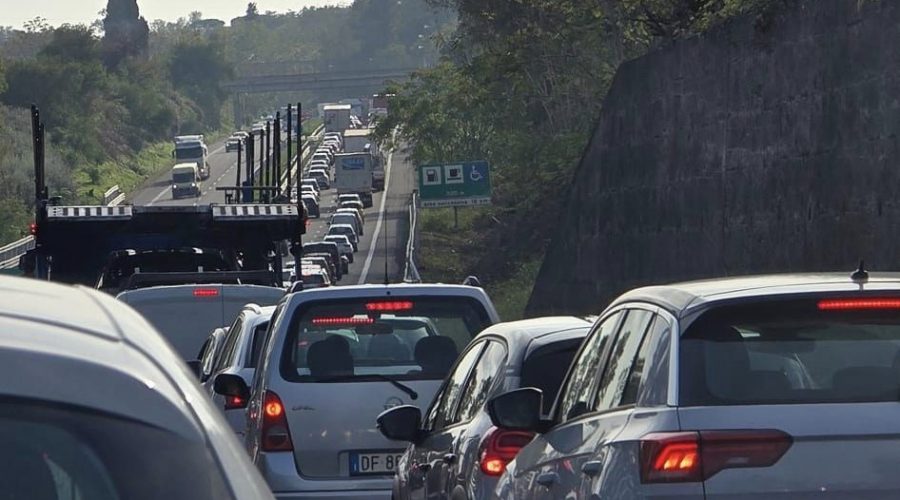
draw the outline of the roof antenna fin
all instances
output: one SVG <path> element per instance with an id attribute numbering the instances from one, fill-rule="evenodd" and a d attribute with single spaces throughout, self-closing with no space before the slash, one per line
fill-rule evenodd
<path id="1" fill-rule="evenodd" d="M 869 273 L 865 270 L 864 260 L 860 260 L 858 269 L 851 274 L 851 280 L 856 283 L 862 284 L 867 282 L 869 277 Z"/>

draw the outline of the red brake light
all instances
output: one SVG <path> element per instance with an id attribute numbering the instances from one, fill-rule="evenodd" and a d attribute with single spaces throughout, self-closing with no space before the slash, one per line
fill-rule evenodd
<path id="1" fill-rule="evenodd" d="M 823 311 L 860 310 L 899 309 L 900 309 L 900 298 L 852 298 L 850 299 L 826 299 L 818 302 L 818 309 Z"/>
<path id="2" fill-rule="evenodd" d="M 313 318 L 311 322 L 313 325 L 320 326 L 352 326 L 373 324 L 375 320 L 368 317 L 320 317 L 318 318 Z"/>
<path id="3" fill-rule="evenodd" d="M 649 434 L 642 439 L 640 449 L 641 477 L 643 483 L 689 482 L 700 482 L 725 469 L 749 467 L 767 467 L 776 463 L 792 445 L 792 439 L 788 434 L 775 430 L 739 430 L 735 431 L 711 431 L 664 433 Z"/>
<path id="4" fill-rule="evenodd" d="M 480 466 L 482 473 L 489 476 L 498 477 L 504 472 L 507 464 L 515 458 L 519 451 L 533 439 L 534 434 L 529 432 L 501 430 L 493 427 L 485 436 L 482 441 L 480 456 Z"/>
<path id="5" fill-rule="evenodd" d="M 33 236 L 37 235 L 38 229 L 38 227 L 36 223 L 31 223 L 29 226 L 29 234 Z"/>
<path id="6" fill-rule="evenodd" d="M 263 402 L 262 421 L 262 434 L 261 447 L 262 451 L 292 451 L 293 447 L 283 404 L 277 394 L 271 391 L 266 391 Z"/>
<path id="7" fill-rule="evenodd" d="M 239 396 L 227 396 L 225 399 L 225 409 L 239 409 L 247 407 L 247 401 Z"/>
<path id="8" fill-rule="evenodd" d="M 381 312 L 400 311 L 407 311 L 413 309 L 413 301 L 387 301 L 385 302 L 370 302 L 366 304 L 366 309 L 369 311 Z"/>
<path id="9" fill-rule="evenodd" d="M 219 290 L 215 288 L 197 288 L 193 290 L 193 296 L 198 298 L 215 297 L 219 296 Z"/>

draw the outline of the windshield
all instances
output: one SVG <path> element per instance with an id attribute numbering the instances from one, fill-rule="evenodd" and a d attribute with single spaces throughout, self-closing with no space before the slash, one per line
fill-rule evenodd
<path id="1" fill-rule="evenodd" d="M 186 160 L 200 158 L 203 153 L 202 146 L 192 146 L 190 147 L 178 147 L 175 151 L 177 160 Z"/>
<path id="2" fill-rule="evenodd" d="M 180 172 L 176 173 L 173 173 L 172 178 L 174 183 L 192 183 L 196 181 L 194 174 L 191 172 Z"/>
<path id="3" fill-rule="evenodd" d="M 397 379 L 440 379 L 445 376 L 458 355 L 475 335 L 490 324 L 487 312 L 476 300 L 460 297 L 391 297 L 387 299 L 349 299 L 318 303 L 298 310 L 292 319 L 281 369 L 287 379 L 297 382 L 316 382 L 338 377 L 390 376 Z"/>
<path id="4" fill-rule="evenodd" d="M 900 396 L 900 320 L 895 311 L 862 310 L 854 311 L 821 311 L 815 301 L 794 301 L 784 303 L 729 307 L 708 312 L 688 328 L 680 342 L 680 392 L 683 405 L 830 403 L 846 403 L 864 401 L 897 401 Z"/>

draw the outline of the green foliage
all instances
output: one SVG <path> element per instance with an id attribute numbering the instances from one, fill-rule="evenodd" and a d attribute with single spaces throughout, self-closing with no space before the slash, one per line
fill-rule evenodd
<path id="1" fill-rule="evenodd" d="M 136 0 L 109 0 L 106 9 L 106 15 L 103 21 L 104 36 L 102 41 L 104 60 L 107 67 L 114 68 L 130 57 L 141 56 L 147 53 L 149 38 L 149 28 L 145 19 L 140 16 Z"/>
<path id="2" fill-rule="evenodd" d="M 210 128 L 218 128 L 221 124 L 221 108 L 229 93 L 220 88 L 219 84 L 230 79 L 233 73 L 232 66 L 226 59 L 223 46 L 218 38 L 207 39 L 199 38 L 182 41 L 173 48 L 169 63 L 170 78 L 175 87 L 198 104 L 203 111 L 204 122 Z"/>

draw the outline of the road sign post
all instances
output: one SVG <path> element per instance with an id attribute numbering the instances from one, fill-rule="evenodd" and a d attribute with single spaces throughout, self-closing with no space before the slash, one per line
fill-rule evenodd
<path id="1" fill-rule="evenodd" d="M 426 208 L 472 206 L 487 205 L 491 203 L 491 196 L 492 190 L 489 164 L 485 161 L 468 161 L 443 164 L 422 165 L 418 167 L 418 183 L 421 207 Z"/>

